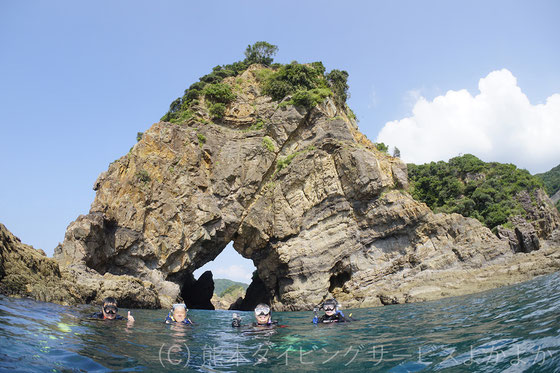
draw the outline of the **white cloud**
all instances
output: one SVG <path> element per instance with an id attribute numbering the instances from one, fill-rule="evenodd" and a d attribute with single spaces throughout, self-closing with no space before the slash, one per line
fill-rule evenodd
<path id="1" fill-rule="evenodd" d="M 246 282 L 248 283 L 251 282 L 252 275 L 252 271 L 245 267 L 237 265 L 231 265 L 227 267 L 219 267 L 212 269 L 213 277 L 216 278 L 225 278 L 237 281 Z"/>
<path id="2" fill-rule="evenodd" d="M 403 161 L 419 164 L 432 161 L 447 160 L 460 154 L 471 153 L 484 160 L 512 163 L 533 173 L 546 171 L 560 163 L 560 94 L 554 94 L 547 99 L 545 104 L 532 105 L 517 84 L 517 79 L 506 69 L 492 72 L 479 81 L 479 94 L 472 96 L 467 90 L 451 91 L 430 101 L 421 96 L 417 98 L 412 111 L 413 115 L 404 119 L 387 122 L 378 135 L 377 142 L 399 147 Z"/>

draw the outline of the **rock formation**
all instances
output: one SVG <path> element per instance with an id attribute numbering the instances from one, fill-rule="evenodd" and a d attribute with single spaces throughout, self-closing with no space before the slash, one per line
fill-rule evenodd
<path id="1" fill-rule="evenodd" d="M 553 236 L 553 232 L 557 231 L 560 226 L 560 215 L 553 202 L 542 189 L 537 189 L 531 195 L 526 191 L 519 192 L 516 197 L 525 212 L 525 216 L 517 215 L 510 217 L 508 222 L 514 228 L 510 229 L 499 226 L 497 233 L 498 237 L 507 241 L 514 252 L 529 252 L 539 250 L 541 246 L 540 239 L 551 239 Z"/>
<path id="2" fill-rule="evenodd" d="M 515 254 L 507 242 L 499 239 L 476 220 L 453 214 L 434 214 L 425 204 L 415 201 L 407 192 L 408 183 L 406 164 L 379 151 L 359 131 L 355 122 L 329 98 L 312 109 L 278 104 L 261 93 L 255 74 L 261 67 L 253 65 L 239 77 L 223 80 L 237 87 L 237 99 L 228 105 L 224 119 L 212 122 L 202 102 L 196 118 L 182 124 L 162 122 L 154 124 L 128 154 L 114 162 L 95 182 L 96 195 L 89 214 L 81 216 L 68 227 L 63 244 L 56 248 L 55 257 L 63 267 L 86 269 L 98 277 L 113 276 L 134 277 L 148 286 L 154 286 L 159 298 L 151 306 L 168 305 L 181 297 L 188 298 L 195 292 L 193 271 L 216 258 L 230 241 L 243 257 L 254 261 L 259 276 L 247 292 L 253 299 L 268 299 L 276 310 L 309 309 L 326 298 L 334 296 L 347 307 L 362 307 L 423 300 L 478 291 L 519 281 L 560 268 L 558 247 L 544 243 L 538 251 Z M 258 120 L 264 122 L 262 130 L 249 127 Z"/>
<path id="3" fill-rule="evenodd" d="M 113 296 L 119 299 L 119 305 L 126 307 L 138 307 L 155 308 L 159 307 L 159 299 L 153 285 L 130 276 L 117 276 L 107 273 L 103 276 L 90 269 L 84 267 L 72 266 L 61 269 L 56 261 L 46 257 L 43 252 L 23 243 L 6 229 L 5 225 L 0 224 L 0 293 L 11 296 L 30 297 L 40 301 L 54 302 L 66 305 L 85 303 L 101 304 L 104 297 Z"/>
<path id="4" fill-rule="evenodd" d="M 214 310 L 215 308 L 211 300 L 214 293 L 214 285 L 212 271 L 206 271 L 195 281 L 184 283 L 181 289 L 181 295 L 185 303 L 188 308 Z"/>

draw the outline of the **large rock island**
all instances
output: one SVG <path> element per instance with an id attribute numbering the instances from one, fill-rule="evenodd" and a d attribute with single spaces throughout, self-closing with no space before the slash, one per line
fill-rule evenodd
<path id="1" fill-rule="evenodd" d="M 315 103 L 303 105 L 296 99 L 299 92 L 276 101 L 263 91 L 263 80 L 277 70 L 259 65 L 252 65 L 236 76 L 225 77 L 219 84 L 229 86 L 234 95 L 223 105 L 208 91 L 190 102 L 183 121 L 162 121 L 153 125 L 127 154 L 111 164 L 95 183 L 96 196 L 89 213 L 69 224 L 63 243 L 55 249 L 55 258 L 62 268 L 83 283 L 92 278 L 99 284 L 109 281 L 136 281 L 143 286 L 128 294 L 128 303 L 144 307 L 166 306 L 183 298 L 186 303 L 201 302 L 199 291 L 212 295 L 208 284 L 198 286 L 192 272 L 217 257 L 230 241 L 243 257 L 252 260 L 257 269 L 245 298 L 236 303 L 236 308 L 247 309 L 262 301 L 270 302 L 275 310 L 308 310 L 326 298 L 335 297 L 346 307 L 365 307 L 426 300 L 475 292 L 521 281 L 560 269 L 560 244 L 546 239 L 557 237 L 560 218 L 556 210 L 547 215 L 549 227 L 537 250 L 516 253 L 507 237 L 499 238 L 477 220 L 456 214 L 435 214 L 424 204 L 413 199 L 408 192 L 407 166 L 402 161 L 378 150 L 359 130 L 351 112 L 336 96 L 325 94 Z M 546 197 L 537 208 L 551 210 Z M 82 297 L 76 301 L 94 301 L 95 297 Z"/>

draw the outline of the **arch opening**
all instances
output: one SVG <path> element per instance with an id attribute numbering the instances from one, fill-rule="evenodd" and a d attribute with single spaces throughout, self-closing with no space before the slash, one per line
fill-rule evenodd
<path id="1" fill-rule="evenodd" d="M 189 308 L 208 309 L 229 309 L 232 304 L 239 301 L 245 297 L 246 291 L 252 280 L 253 274 L 256 270 L 255 266 L 252 261 L 241 256 L 233 247 L 231 241 L 215 258 L 195 270 L 192 275 L 187 277 L 183 282 L 181 293 L 182 297 Z"/>

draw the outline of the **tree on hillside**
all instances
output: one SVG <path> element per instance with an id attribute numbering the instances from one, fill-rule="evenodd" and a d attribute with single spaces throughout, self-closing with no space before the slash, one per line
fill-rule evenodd
<path id="1" fill-rule="evenodd" d="M 347 71 L 334 69 L 327 74 L 326 78 L 335 94 L 335 101 L 338 106 L 343 108 L 345 106 L 348 95 L 348 87 L 347 80 L 349 75 Z"/>
<path id="2" fill-rule="evenodd" d="M 376 149 L 384 153 L 388 153 L 389 147 L 389 146 L 382 142 L 380 143 L 375 143 Z"/>
<path id="3" fill-rule="evenodd" d="M 245 51 L 246 60 L 245 61 L 250 64 L 255 63 L 259 63 L 265 65 L 270 65 L 273 60 L 272 56 L 276 54 L 278 50 L 277 46 L 264 41 L 259 41 L 251 45 L 249 45 Z"/>

